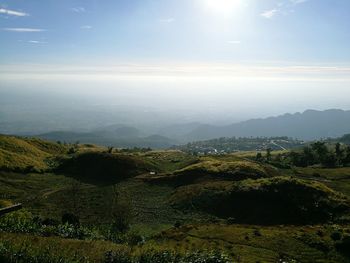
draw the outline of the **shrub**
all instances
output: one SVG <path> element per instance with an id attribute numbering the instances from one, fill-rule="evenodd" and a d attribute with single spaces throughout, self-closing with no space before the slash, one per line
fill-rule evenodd
<path id="1" fill-rule="evenodd" d="M 10 232 L 23 233 L 27 233 L 36 232 L 40 227 L 40 225 L 34 222 L 33 217 L 31 213 L 25 210 L 23 210 L 19 211 L 13 212 L 4 216 L 0 218 L 0 231 Z"/>
<path id="2" fill-rule="evenodd" d="M 80 224 L 79 218 L 75 215 L 70 213 L 64 213 L 62 216 L 62 224 L 68 224 L 76 226 L 79 226 Z"/>
<path id="3" fill-rule="evenodd" d="M 127 251 L 108 252 L 106 255 L 105 263 L 166 263 L 164 262 L 171 263 L 228 263 L 233 261 L 229 257 L 218 251 L 208 252 L 193 252 L 185 254 L 175 253 L 177 252 L 170 251 L 164 250 L 166 251 L 146 251 L 137 256 L 129 254 L 131 253 Z"/>

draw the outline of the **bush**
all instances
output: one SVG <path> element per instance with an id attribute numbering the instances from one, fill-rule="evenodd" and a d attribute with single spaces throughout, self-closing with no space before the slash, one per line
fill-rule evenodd
<path id="1" fill-rule="evenodd" d="M 40 225 L 34 222 L 34 220 L 33 215 L 29 212 L 25 210 L 20 210 L 22 211 L 17 211 L 6 215 L 0 218 L 0 231 L 8 232 L 23 233 L 29 233 L 36 232 L 40 227 Z"/>
<path id="2" fill-rule="evenodd" d="M 164 262 L 171 263 L 228 263 L 233 261 L 229 257 L 218 251 L 210 252 L 193 252 L 185 254 L 181 254 L 171 251 L 148 251 L 144 252 L 137 256 L 129 254 L 131 253 L 127 251 L 118 251 L 116 252 L 109 252 L 106 254 L 105 263 L 166 263 Z"/>
<path id="3" fill-rule="evenodd" d="M 64 213 L 62 216 L 62 224 L 68 224 L 76 226 L 79 226 L 80 224 L 79 218 L 75 215 L 70 213 Z"/>

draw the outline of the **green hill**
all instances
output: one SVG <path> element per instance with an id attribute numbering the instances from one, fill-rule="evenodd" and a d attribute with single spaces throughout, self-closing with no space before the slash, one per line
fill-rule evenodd
<path id="1" fill-rule="evenodd" d="M 135 155 L 119 154 L 113 154 L 105 152 L 88 152 L 79 154 L 72 157 L 63 159 L 55 171 L 75 177 L 79 180 L 94 183 L 110 183 L 115 182 L 150 171 L 155 169 L 155 166 L 151 163 Z"/>
<path id="2" fill-rule="evenodd" d="M 55 143 L 53 143 L 33 138 L 26 138 L 11 136 L 0 135 L 0 170 L 15 171 L 23 171 L 27 172 L 34 171 L 39 171 L 44 170 L 48 168 L 49 158 L 55 155 L 59 155 L 65 153 L 67 149 L 65 146 Z"/>
<path id="3" fill-rule="evenodd" d="M 238 158 L 235 160 L 218 160 L 207 158 L 198 163 L 193 164 L 181 169 L 175 171 L 171 174 L 158 175 L 148 179 L 155 182 L 175 183 L 177 185 L 184 185 L 197 182 L 218 180 L 231 181 L 235 181 L 247 179 L 254 179 L 270 177 L 279 175 L 279 172 L 275 169 L 269 166 L 256 163 Z"/>
<path id="4" fill-rule="evenodd" d="M 181 187 L 177 189 L 171 199 L 171 203 L 178 208 L 187 209 L 198 209 L 218 216 L 224 218 L 232 218 L 234 222 L 258 224 L 289 224 L 318 223 L 333 220 L 349 209 L 349 200 L 343 195 L 318 182 L 312 182 L 285 177 L 276 177 L 254 180 L 247 180 L 231 183 L 211 183 L 197 184 Z"/>

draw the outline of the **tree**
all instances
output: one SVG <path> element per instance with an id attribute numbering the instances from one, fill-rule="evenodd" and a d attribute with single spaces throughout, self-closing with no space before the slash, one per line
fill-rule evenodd
<path id="1" fill-rule="evenodd" d="M 271 161 L 271 148 L 267 148 L 266 151 L 266 161 L 269 162 Z"/>
<path id="2" fill-rule="evenodd" d="M 350 146 L 347 146 L 346 151 L 345 149 L 345 153 L 343 159 L 343 165 L 349 165 L 350 163 Z"/>
<path id="3" fill-rule="evenodd" d="M 306 166 L 312 165 L 315 164 L 315 160 L 316 158 L 314 153 L 312 149 L 308 146 L 307 146 L 303 148 L 303 153 L 305 161 Z"/>
<path id="4" fill-rule="evenodd" d="M 331 152 L 328 152 L 324 157 L 322 160 L 321 164 L 324 166 L 328 167 L 332 167 L 332 168 L 336 166 L 337 162 L 337 159 L 335 154 Z"/>
<path id="5" fill-rule="evenodd" d="M 290 159 L 290 161 L 293 165 L 301 167 L 307 167 L 307 165 L 308 165 L 304 155 L 301 153 L 292 151 L 289 155 Z"/>
<path id="6" fill-rule="evenodd" d="M 256 161 L 261 162 L 263 158 L 261 152 L 258 152 L 256 156 Z"/>
<path id="7" fill-rule="evenodd" d="M 343 159 L 344 151 L 345 150 L 341 149 L 341 144 L 338 142 L 335 147 L 335 153 L 337 165 L 342 165 L 343 163 Z"/>
<path id="8" fill-rule="evenodd" d="M 321 142 L 319 141 L 312 144 L 311 145 L 312 150 L 317 154 L 317 162 L 322 163 L 326 162 L 326 160 L 328 156 L 328 152 L 329 152 L 327 147 L 325 143 L 326 142 Z"/>

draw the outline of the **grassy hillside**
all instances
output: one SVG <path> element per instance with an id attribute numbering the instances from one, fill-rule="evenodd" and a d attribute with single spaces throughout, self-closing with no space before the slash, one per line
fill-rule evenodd
<path id="1" fill-rule="evenodd" d="M 292 223 L 296 224 L 324 222 L 330 220 L 336 220 L 336 218 L 349 210 L 349 201 L 345 196 L 334 191 L 320 183 L 306 181 L 284 177 L 275 177 L 273 178 L 241 181 L 230 184 L 196 184 L 178 188 L 171 199 L 173 204 L 184 209 L 201 209 L 210 213 L 226 218 L 231 217 L 235 222 L 261 224 L 279 224 Z"/>
<path id="2" fill-rule="evenodd" d="M 209 156 L 196 156 L 173 150 L 166 151 L 118 150 L 108 152 L 106 148 L 93 145 L 62 145 L 35 139 L 2 136 L 0 150 L 6 153 L 7 158 L 13 154 L 15 159 L 8 160 L 11 169 L 0 170 L 0 207 L 20 202 L 31 215 L 29 224 L 12 221 L 15 225 L 6 226 L 0 219 L 0 261 L 9 262 L 3 255 L 24 254 L 31 259 L 39 257 L 41 262 L 106 262 L 106 253 L 113 259 L 107 262 L 144 262 L 139 257 L 145 257 L 153 262 L 172 262 L 168 256 L 174 251 L 180 255 L 194 253 L 198 250 L 221 251 L 234 262 L 348 262 L 347 252 L 349 248 L 350 232 L 349 224 L 350 172 L 349 168 L 328 168 L 315 167 L 279 169 L 265 162 L 258 163 L 245 158 L 252 153 L 245 153 Z M 124 232 L 112 230 L 118 216 L 113 212 L 117 198 L 127 204 L 131 215 L 128 222 L 130 228 Z M 69 213 L 80 218 L 80 226 L 60 224 L 63 215 Z M 21 158 L 28 158 L 28 164 L 42 165 L 42 171 L 32 169 L 16 170 L 19 166 Z M 196 254 L 196 259 L 202 257 Z"/>
<path id="3" fill-rule="evenodd" d="M 74 176 L 80 180 L 95 183 L 111 183 L 120 181 L 129 177 L 136 176 L 136 175 L 154 170 L 156 167 L 146 160 L 134 155 L 119 154 L 115 154 L 104 152 L 88 152 L 75 155 L 73 157 L 62 159 L 56 170 L 57 172 Z"/>
<path id="4" fill-rule="evenodd" d="M 170 173 L 164 173 L 153 176 L 144 176 L 143 180 L 159 183 L 169 183 L 177 185 L 184 185 L 194 183 L 196 182 L 224 180 L 231 181 L 235 181 L 247 179 L 255 179 L 276 176 L 280 175 L 277 169 L 269 166 L 256 163 L 252 161 L 246 160 L 232 156 L 227 159 L 218 157 L 203 157 L 197 160 L 195 164 L 191 164 L 181 169 L 176 170 Z"/>
<path id="5" fill-rule="evenodd" d="M 56 155 L 64 154 L 67 150 L 65 146 L 54 143 L 48 142 L 42 140 L 30 138 L 21 138 L 17 137 L 0 135 L 0 170 L 17 171 L 41 171 L 49 168 L 50 158 Z"/>

